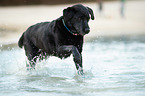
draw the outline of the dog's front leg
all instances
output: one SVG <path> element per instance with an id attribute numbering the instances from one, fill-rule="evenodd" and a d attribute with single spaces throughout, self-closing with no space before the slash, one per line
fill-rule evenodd
<path id="1" fill-rule="evenodd" d="M 61 57 L 61 58 L 66 56 L 67 55 L 72 53 L 73 55 L 73 59 L 75 63 L 76 67 L 77 71 L 78 69 L 78 74 L 84 75 L 83 74 L 83 70 L 82 61 L 82 57 L 81 53 L 79 53 L 78 49 L 76 47 L 72 45 L 63 45 L 65 46 L 60 46 L 58 49 L 58 56 Z"/>

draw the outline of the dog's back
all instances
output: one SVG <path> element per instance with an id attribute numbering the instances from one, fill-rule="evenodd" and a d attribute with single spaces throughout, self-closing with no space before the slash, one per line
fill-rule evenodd
<path id="1" fill-rule="evenodd" d="M 51 31 L 48 29 L 51 29 L 49 25 L 50 25 L 50 22 L 40 22 L 42 23 L 38 23 L 36 24 L 31 26 L 23 33 L 18 42 L 18 45 L 21 49 L 23 46 L 25 41 L 25 43 L 28 41 L 32 43 L 36 46 L 39 45 L 37 43 L 41 42 L 42 39 L 45 35 L 50 34 Z M 40 43 L 39 46 L 41 45 Z"/>

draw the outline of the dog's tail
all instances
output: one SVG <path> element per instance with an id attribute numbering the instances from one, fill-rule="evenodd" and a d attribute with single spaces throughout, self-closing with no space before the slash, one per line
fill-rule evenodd
<path id="1" fill-rule="evenodd" d="M 18 45 L 21 49 L 23 46 L 24 35 L 25 31 L 20 38 L 18 42 Z"/>

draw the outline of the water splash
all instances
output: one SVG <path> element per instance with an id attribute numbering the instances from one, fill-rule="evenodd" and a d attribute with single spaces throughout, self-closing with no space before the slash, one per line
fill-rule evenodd
<path id="1" fill-rule="evenodd" d="M 46 94 L 63 96 L 66 95 L 82 95 L 97 96 L 95 95 L 104 96 L 108 96 L 108 94 L 111 96 L 118 95 L 122 96 L 126 95 L 137 96 L 144 96 L 145 94 L 144 89 L 145 91 L 145 67 L 144 69 L 145 63 L 145 46 L 143 42 L 130 42 L 126 43 L 121 41 L 106 42 L 102 42 L 97 41 L 92 43 L 85 43 L 84 48 L 82 55 L 83 55 L 83 63 L 84 75 L 78 75 L 73 60 L 72 56 L 64 61 L 60 59 L 55 57 L 51 57 L 45 61 L 38 62 L 35 69 L 29 73 L 26 69 L 26 59 L 24 50 L 16 48 L 7 50 L 2 50 L 0 53 L 0 86 L 4 86 L 0 88 L 0 95 L 19 95 L 23 93 L 24 96 L 29 93 L 32 95 L 46 95 Z M 37 92 L 37 94 L 34 93 Z"/>

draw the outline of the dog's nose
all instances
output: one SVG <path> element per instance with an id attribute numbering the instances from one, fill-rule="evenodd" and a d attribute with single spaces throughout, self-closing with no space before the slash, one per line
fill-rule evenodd
<path id="1" fill-rule="evenodd" d="M 85 28 L 84 32 L 85 30 L 85 33 L 89 33 L 90 31 L 90 29 L 89 28 Z"/>

